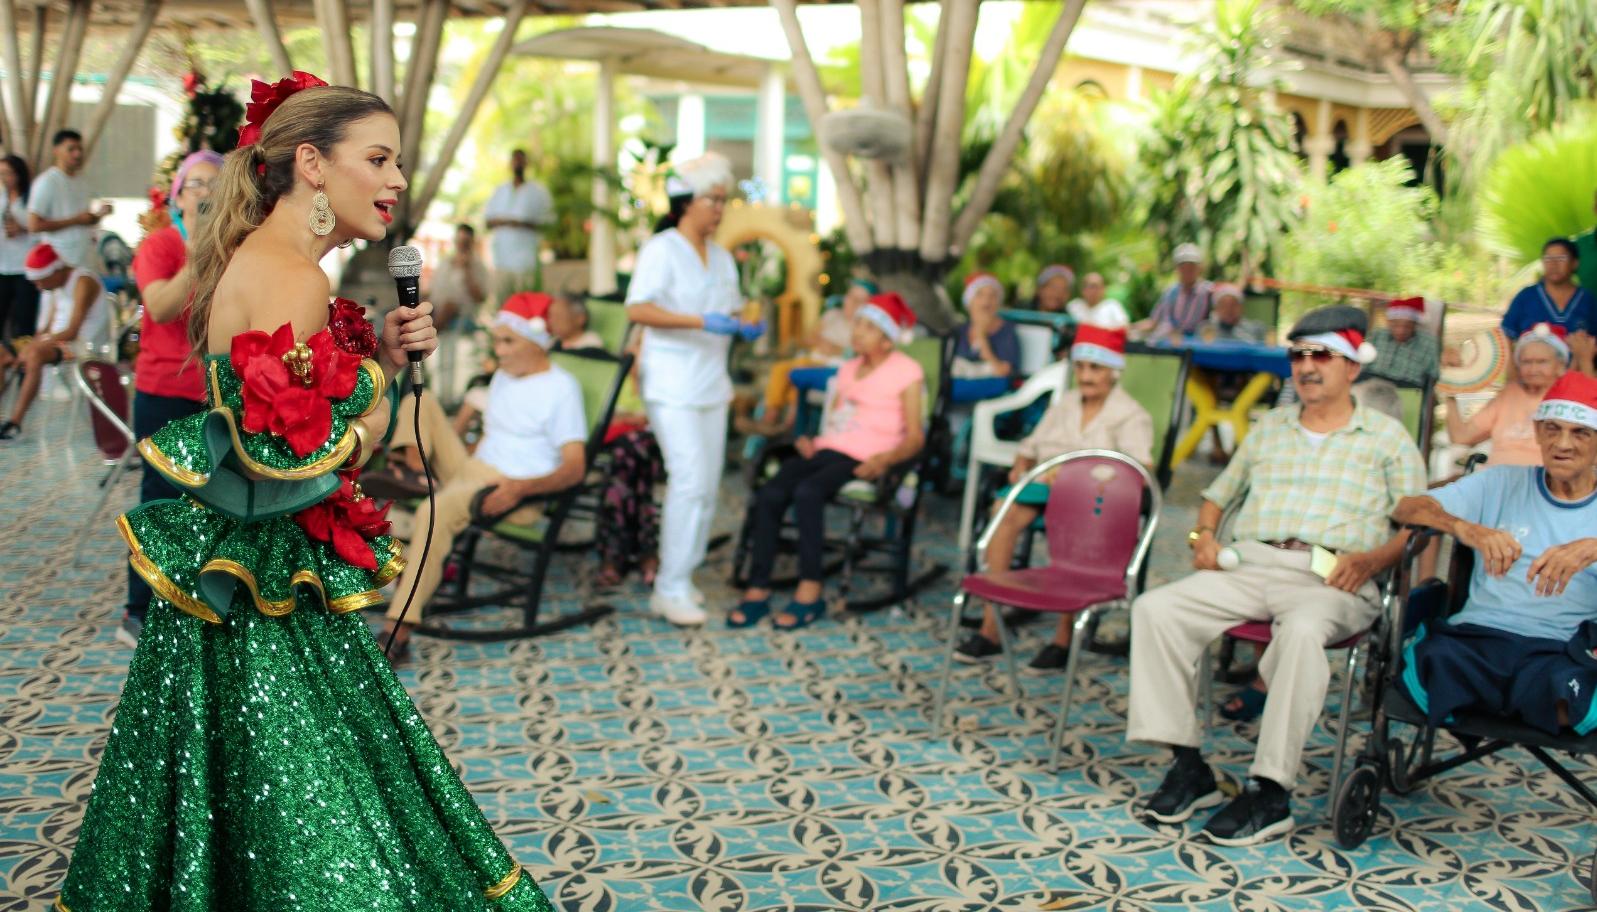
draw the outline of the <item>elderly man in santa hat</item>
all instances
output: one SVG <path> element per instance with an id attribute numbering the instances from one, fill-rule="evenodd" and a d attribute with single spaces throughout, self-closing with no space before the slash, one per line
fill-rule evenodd
<path id="1" fill-rule="evenodd" d="M 1289 334 L 1292 372 L 1302 405 L 1276 408 L 1258 421 L 1220 477 L 1204 491 L 1197 524 L 1188 536 L 1196 574 L 1144 594 L 1133 604 L 1128 740 L 1171 746 L 1175 762 L 1158 790 L 1143 803 L 1143 812 L 1157 822 L 1178 823 L 1223 800 L 1214 774 L 1199 752 L 1201 729 L 1194 709 L 1199 661 L 1207 646 L 1232 626 L 1243 622 L 1271 621 L 1273 637 L 1258 666 L 1268 689 L 1249 781 L 1238 797 L 1211 818 L 1202 831 L 1211 842 L 1232 846 L 1249 845 L 1282 835 L 1293 827 L 1289 798 L 1305 742 L 1322 711 L 1330 674 L 1323 648 L 1368 627 L 1379 611 L 1375 576 L 1400 558 L 1405 535 L 1395 534 L 1388 517 L 1402 498 L 1424 491 L 1425 474 L 1416 446 L 1399 422 L 1362 405 L 1351 395 L 1352 385 L 1373 355 L 1364 339 L 1366 316 L 1354 307 L 1329 307 L 1306 315 Z M 1224 556 L 1216 534 L 1224 508 L 1242 498 L 1232 529 L 1236 543 Z"/>
<path id="2" fill-rule="evenodd" d="M 492 488 L 479 505 L 484 516 L 506 515 L 518 524 L 534 522 L 542 512 L 537 504 L 522 505 L 527 498 L 559 492 L 580 481 L 585 471 L 585 445 L 588 435 L 581 386 L 572 375 L 551 362 L 546 351 L 554 343 L 546 319 L 553 298 L 544 293 L 518 292 L 508 297 L 490 330 L 497 369 L 489 384 L 483 412 L 483 435 L 474 452 L 468 450 L 432 395 L 423 397 L 419 428 L 412 422 L 410 410 L 402 409 L 392 444 L 396 451 L 415 445 L 418 429 L 439 482 L 428 561 L 422 563 L 430 506 L 424 501 L 416 512 L 411 539 L 405 551 L 406 567 L 399 579 L 388 617 L 397 620 L 411 590 L 416 585 L 415 610 L 396 636 L 393 657 L 400 658 L 425 606 L 437 588 L 455 537 L 471 523 L 473 499 L 485 488 Z"/>
<path id="3" fill-rule="evenodd" d="M 15 356 L 8 350 L 0 347 L 0 373 L 15 367 L 23 372 L 23 380 L 9 420 L 0 421 L 0 441 L 20 435 L 24 418 L 39 390 L 44 368 L 86 354 L 88 341 L 98 338 L 106 332 L 108 315 L 101 282 L 93 273 L 72 263 L 49 243 L 40 243 L 27 254 L 24 263 L 25 276 L 41 291 L 39 307 L 41 332 Z"/>
<path id="4" fill-rule="evenodd" d="M 1471 708 L 1497 715 L 1511 715 L 1552 734 L 1571 727 L 1580 736 L 1597 730 L 1597 658 L 1592 658 L 1597 639 L 1597 497 L 1597 380 L 1569 371 L 1549 388 L 1535 415 L 1536 440 L 1542 454 L 1542 466 L 1500 465 L 1486 468 L 1436 490 L 1403 499 L 1393 514 L 1394 521 L 1425 526 L 1450 534 L 1477 554 L 1466 601 L 1458 615 L 1426 623 L 1405 648 L 1401 685 L 1435 726 L 1457 710 Z"/>
<path id="5" fill-rule="evenodd" d="M 1391 300 L 1386 307 L 1386 326 L 1371 332 L 1369 342 L 1376 348 L 1376 359 L 1361 372 L 1355 393 L 1365 404 L 1382 410 L 1396 417 L 1401 417 L 1401 405 L 1396 392 L 1396 386 L 1423 388 L 1434 382 L 1440 371 L 1440 344 L 1437 337 L 1419 327 L 1425 316 L 1425 299 L 1418 297 Z"/>

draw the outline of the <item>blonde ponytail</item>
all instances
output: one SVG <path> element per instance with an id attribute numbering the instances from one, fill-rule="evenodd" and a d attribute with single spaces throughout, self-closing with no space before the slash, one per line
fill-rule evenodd
<path id="1" fill-rule="evenodd" d="M 239 245 L 255 230 L 259 228 L 281 199 L 292 193 L 295 185 L 295 151 L 301 144 L 312 144 L 325 156 L 346 137 L 350 124 L 373 114 L 394 112 L 379 96 L 341 85 L 303 89 L 290 97 L 266 119 L 257 142 L 228 153 L 208 202 L 209 213 L 189 252 L 195 282 L 187 336 L 197 356 L 208 350 L 209 321 L 215 290 Z"/>

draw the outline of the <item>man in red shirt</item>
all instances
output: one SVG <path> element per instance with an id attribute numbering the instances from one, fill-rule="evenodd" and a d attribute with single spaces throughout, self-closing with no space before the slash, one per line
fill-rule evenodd
<path id="1" fill-rule="evenodd" d="M 134 434 L 142 440 L 173 420 L 201 411 L 205 403 L 205 387 L 200 357 L 194 355 L 187 337 L 188 307 L 193 281 L 187 265 L 187 242 L 198 221 L 200 203 L 208 198 L 212 184 L 219 176 L 222 157 L 205 149 L 185 158 L 175 173 L 168 205 L 174 223 L 147 234 L 135 254 L 132 271 L 143 302 L 138 353 L 135 364 Z M 144 580 L 129 568 L 126 612 L 116 638 L 130 646 L 136 643 L 152 592 Z M 180 493 L 146 462 L 141 481 L 141 503 L 180 497 Z"/>

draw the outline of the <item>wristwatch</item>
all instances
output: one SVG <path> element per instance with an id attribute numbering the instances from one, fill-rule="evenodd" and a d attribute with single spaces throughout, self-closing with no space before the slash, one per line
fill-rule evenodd
<path id="1" fill-rule="evenodd" d="M 1189 531 L 1187 538 L 1190 545 L 1194 545 L 1200 540 L 1204 533 L 1213 533 L 1215 530 L 1211 527 L 1201 526 Z"/>

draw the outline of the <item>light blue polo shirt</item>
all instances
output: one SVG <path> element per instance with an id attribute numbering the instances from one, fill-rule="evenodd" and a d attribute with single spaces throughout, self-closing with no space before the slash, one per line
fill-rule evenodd
<path id="1" fill-rule="evenodd" d="M 1561 596 L 1539 596 L 1526 576 L 1531 565 L 1546 549 L 1587 537 L 1597 537 L 1597 493 L 1577 502 L 1557 501 L 1546 488 L 1542 467 L 1499 466 L 1484 469 L 1429 493 L 1449 513 L 1461 519 L 1508 532 L 1522 545 L 1522 555 L 1502 578 L 1487 575 L 1483 561 L 1477 561 L 1471 578 L 1469 595 L 1463 610 L 1449 620 L 1454 624 L 1472 624 L 1530 637 L 1569 641 L 1583 621 L 1597 618 L 1597 564 L 1576 574 Z"/>

